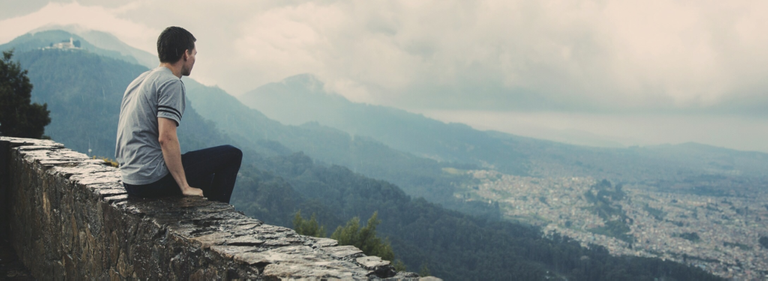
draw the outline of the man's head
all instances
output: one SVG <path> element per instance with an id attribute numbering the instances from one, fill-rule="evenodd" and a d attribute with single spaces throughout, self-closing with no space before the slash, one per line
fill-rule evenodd
<path id="1" fill-rule="evenodd" d="M 182 69 L 182 75 L 187 76 L 190 74 L 195 62 L 195 56 L 197 52 L 195 46 L 196 38 L 188 31 L 180 27 L 171 26 L 165 29 L 158 38 L 157 43 L 158 55 L 161 63 L 169 63 L 174 64 L 182 60 L 183 60 Z"/>

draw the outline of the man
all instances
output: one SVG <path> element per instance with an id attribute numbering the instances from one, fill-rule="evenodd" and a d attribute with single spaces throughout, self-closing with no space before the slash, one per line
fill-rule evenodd
<path id="1" fill-rule="evenodd" d="M 167 27 L 158 38 L 157 45 L 160 62 L 159 66 L 140 75 L 127 87 L 122 101 L 119 119 L 115 154 L 122 177 L 124 187 L 130 196 L 147 197 L 157 197 L 178 195 L 193 196 L 205 196 L 210 200 L 228 203 L 230 199 L 242 158 L 242 151 L 229 145 L 188 152 L 182 155 L 177 135 L 177 128 L 181 121 L 185 108 L 185 87 L 180 77 L 190 75 L 196 57 L 195 37 L 185 29 L 178 27 Z"/>

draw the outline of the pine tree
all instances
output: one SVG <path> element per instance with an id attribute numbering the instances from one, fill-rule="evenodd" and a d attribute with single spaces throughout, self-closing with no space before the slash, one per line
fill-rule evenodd
<path id="1" fill-rule="evenodd" d="M 299 210 L 296 214 L 293 221 L 294 229 L 298 234 L 316 237 L 326 237 L 326 232 L 324 226 L 320 226 L 316 219 L 316 215 L 313 213 L 310 220 L 306 220 L 301 217 L 301 211 Z"/>
<path id="2" fill-rule="evenodd" d="M 425 263 L 423 263 L 420 268 L 419 272 L 419 276 L 424 277 L 431 276 L 430 270 L 429 269 Z"/>
<path id="3" fill-rule="evenodd" d="M 372 216 L 368 221 L 366 226 L 360 229 L 360 221 L 359 217 L 355 217 L 348 222 L 345 227 L 338 227 L 331 236 L 332 239 L 338 240 L 340 245 L 353 245 L 359 248 L 367 255 L 371 255 L 380 257 L 383 259 L 391 261 L 394 259 L 394 254 L 388 239 L 383 240 L 376 236 L 376 226 L 381 222 L 377 217 L 377 211 Z"/>
<path id="4" fill-rule="evenodd" d="M 407 271 L 407 267 L 402 260 L 398 259 L 396 259 L 393 263 L 393 267 L 394 267 L 396 271 L 401 272 Z"/>
<path id="5" fill-rule="evenodd" d="M 22 69 L 19 63 L 11 61 L 13 53 L 12 51 L 3 52 L 3 58 L 0 62 L 0 135 L 9 136 L 35 138 L 39 138 L 43 137 L 44 131 L 44 127 L 50 123 L 49 111 L 46 104 L 41 105 L 37 103 L 31 104 L 31 97 L 32 85 L 27 76 L 27 71 Z"/>

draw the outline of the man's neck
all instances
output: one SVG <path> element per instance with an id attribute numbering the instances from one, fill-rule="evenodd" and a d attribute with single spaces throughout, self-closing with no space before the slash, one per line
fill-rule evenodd
<path id="1" fill-rule="evenodd" d="M 159 65 L 160 66 L 165 67 L 171 70 L 173 74 L 179 78 L 181 78 L 182 74 L 181 73 L 182 68 L 182 64 L 178 62 L 176 63 L 170 63 L 164 62 Z"/>

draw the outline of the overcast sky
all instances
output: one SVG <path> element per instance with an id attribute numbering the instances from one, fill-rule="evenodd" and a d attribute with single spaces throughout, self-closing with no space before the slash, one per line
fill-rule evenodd
<path id="1" fill-rule="evenodd" d="M 768 151 L 768 9 L 768 1 L 611 1 L 521 1 L 513 0 L 369 1 L 148 1 L 0 1 L 0 44 L 48 24 L 77 24 L 86 28 L 110 32 L 131 46 L 154 53 L 156 36 L 168 25 L 184 26 L 197 37 L 198 59 L 192 78 L 209 85 L 217 85 L 234 96 L 295 74 L 312 73 L 326 83 L 326 89 L 355 101 L 399 107 L 443 120 L 467 123 L 479 129 L 495 129 L 517 134 L 580 143 L 654 144 L 692 141 L 738 149 Z"/>

